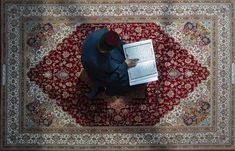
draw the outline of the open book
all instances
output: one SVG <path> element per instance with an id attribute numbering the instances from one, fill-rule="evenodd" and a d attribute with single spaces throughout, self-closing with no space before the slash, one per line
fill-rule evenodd
<path id="1" fill-rule="evenodd" d="M 150 40 L 146 40 L 132 43 L 126 44 L 123 45 L 124 53 L 127 58 L 132 59 L 138 58 L 139 60 L 136 66 L 128 69 L 129 81 L 131 86 L 134 85 L 151 82 L 152 81 L 158 80 L 158 73 L 156 65 L 155 56 L 152 43 L 152 42 L 151 38 Z"/>

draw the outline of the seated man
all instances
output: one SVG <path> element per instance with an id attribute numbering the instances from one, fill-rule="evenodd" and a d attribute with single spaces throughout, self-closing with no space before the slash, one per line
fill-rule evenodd
<path id="1" fill-rule="evenodd" d="M 124 43 L 120 39 L 117 33 L 113 31 L 109 31 L 106 29 L 100 29 L 89 34 L 86 38 L 83 45 L 81 58 L 82 64 L 88 76 L 95 84 L 96 88 L 86 95 L 90 98 L 93 98 L 100 92 L 105 90 L 105 94 L 112 96 L 122 96 L 129 92 L 133 87 L 129 86 L 129 79 L 127 69 L 135 66 L 138 60 L 139 59 L 133 59 L 125 58 L 122 46 Z"/>

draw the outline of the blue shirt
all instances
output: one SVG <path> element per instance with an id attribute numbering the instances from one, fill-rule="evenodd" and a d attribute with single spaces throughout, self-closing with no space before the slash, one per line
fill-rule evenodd
<path id="1" fill-rule="evenodd" d="M 128 68 L 127 64 L 125 63 L 125 59 L 122 46 L 125 43 L 123 42 L 116 48 L 115 48 L 108 53 L 102 53 L 98 51 L 96 47 L 99 41 L 103 34 L 104 34 L 109 31 L 106 29 L 101 29 L 94 32 L 90 33 L 89 33 L 85 40 L 83 45 L 81 58 L 82 64 L 89 78 L 97 85 L 105 87 L 115 95 L 116 94 L 122 94 L 126 92 L 131 88 L 129 85 L 129 79 L 127 70 Z"/>

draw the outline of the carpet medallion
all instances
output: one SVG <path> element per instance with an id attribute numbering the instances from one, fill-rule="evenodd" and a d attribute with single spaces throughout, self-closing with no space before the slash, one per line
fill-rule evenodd
<path id="1" fill-rule="evenodd" d="M 179 104 L 181 99 L 187 97 L 189 93 L 193 91 L 195 86 L 196 86 L 209 75 L 209 71 L 204 67 L 202 67 L 186 49 L 181 49 L 179 43 L 175 42 L 173 38 L 168 36 L 158 25 L 149 23 L 130 23 L 126 24 L 122 23 L 118 23 L 114 24 L 84 24 L 76 27 L 76 31 L 75 31 L 56 46 L 56 50 L 51 50 L 48 55 L 43 58 L 41 62 L 31 69 L 28 74 L 31 81 L 35 81 L 51 99 L 56 99 L 58 105 L 63 107 L 62 109 L 72 115 L 80 125 L 87 126 L 97 125 L 104 126 L 114 126 L 155 125 L 168 111 L 173 110 L 174 106 Z M 142 40 L 150 38 L 152 39 L 156 56 L 158 69 L 160 73 L 159 81 L 149 83 L 146 88 L 144 96 L 144 98 L 126 96 L 122 109 L 116 110 L 110 104 L 110 100 L 106 97 L 99 97 L 95 100 L 91 101 L 85 97 L 85 93 L 92 89 L 86 84 L 86 80 L 78 77 L 75 75 L 81 75 L 82 67 L 80 60 L 81 48 L 83 41 L 89 31 L 90 32 L 101 28 L 107 28 L 111 30 L 117 31 L 123 40 L 128 43 Z M 41 43 L 34 40 L 35 43 L 29 45 L 36 47 Z M 38 33 L 32 37 L 29 37 L 28 41 L 37 36 Z M 31 108 L 36 108 L 31 102 L 30 104 Z M 191 117 L 188 117 L 184 120 L 188 121 Z M 29 111 L 36 112 L 33 109 Z M 209 104 L 207 101 L 203 103 Z"/>
<path id="2" fill-rule="evenodd" d="M 117 0 L 109 1 L 92 1 L 88 3 L 84 1 L 70 1 L 66 2 L 60 1 L 13 1 L 3 0 L 1 4 L 1 35 L 2 42 L 1 61 L 2 76 L 1 95 L 1 142 L 0 149 L 7 150 L 139 150 L 149 150 L 170 149 L 174 150 L 193 149 L 235 149 L 234 138 L 234 76 L 234 14 L 234 1 L 210 0 L 204 2 L 192 1 L 173 1 L 168 3 L 160 1 L 148 2 L 138 0 L 126 3 Z M 116 31 L 120 36 L 122 40 L 128 43 L 152 38 L 159 75 L 159 80 L 147 84 L 137 89 L 121 99 L 107 96 L 103 93 L 98 95 L 96 99 L 90 100 L 86 98 L 85 93 L 91 90 L 93 86 L 82 67 L 81 60 L 81 50 L 83 42 L 88 33 L 103 28 L 107 28 Z"/>

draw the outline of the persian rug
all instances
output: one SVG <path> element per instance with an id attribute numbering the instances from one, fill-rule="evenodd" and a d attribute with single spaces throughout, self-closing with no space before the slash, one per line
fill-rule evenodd
<path id="1" fill-rule="evenodd" d="M 234 138 L 234 82 L 235 78 L 234 57 L 234 12 L 235 2 L 231 0 L 221 0 L 189 1 L 185 0 L 177 1 L 152 1 L 136 0 L 123 3 L 119 0 L 85 1 L 80 0 L 62 1 L 36 1 L 27 0 L 17 1 L 3 0 L 1 4 L 1 121 L 0 150 L 7 150 L 192 150 L 235 149 Z M 80 58 L 83 41 L 89 33 L 102 28 L 116 31 L 120 36 L 122 40 L 128 43 L 152 38 L 159 76 L 159 80 L 150 83 L 137 89 L 121 99 L 110 97 L 102 93 L 92 100 L 87 99 L 85 95 L 94 86 L 83 69 Z"/>

